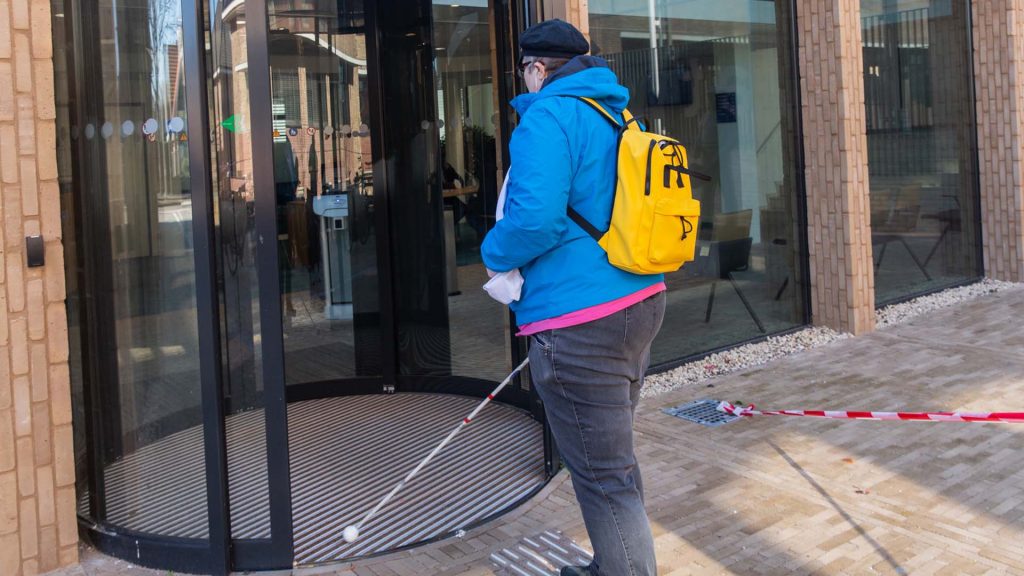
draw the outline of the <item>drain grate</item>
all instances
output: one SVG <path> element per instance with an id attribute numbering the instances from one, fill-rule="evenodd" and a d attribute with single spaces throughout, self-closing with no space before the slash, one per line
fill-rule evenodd
<path id="1" fill-rule="evenodd" d="M 709 427 L 725 425 L 742 417 L 719 411 L 717 408 L 720 402 L 712 399 L 703 399 L 674 407 L 662 409 L 665 413 L 675 417 L 693 422 Z"/>
<path id="2" fill-rule="evenodd" d="M 535 536 L 523 539 L 515 545 L 490 555 L 491 560 L 496 569 L 495 576 L 556 576 L 562 566 L 578 565 L 587 565 L 594 559 L 591 553 L 560 532 L 546 531 Z"/>

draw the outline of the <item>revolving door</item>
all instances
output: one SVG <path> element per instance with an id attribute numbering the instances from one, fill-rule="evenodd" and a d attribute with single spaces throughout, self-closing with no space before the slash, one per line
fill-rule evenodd
<path id="1" fill-rule="evenodd" d="M 356 521 L 526 355 L 523 343 L 512 336 L 512 317 L 478 289 L 487 277 L 477 249 L 492 221 L 510 121 L 504 104 L 515 91 L 513 32 L 527 23 L 523 8 L 500 2 L 301 0 L 135 0 L 105 3 L 91 13 L 66 0 L 54 59 L 68 71 L 59 99 L 66 227 L 80 529 L 100 550 L 152 567 L 219 573 L 336 561 L 413 546 L 493 518 L 535 494 L 555 470 L 542 408 L 525 380 L 515 382 L 414 483 L 349 545 L 341 539 L 341 528 Z"/>

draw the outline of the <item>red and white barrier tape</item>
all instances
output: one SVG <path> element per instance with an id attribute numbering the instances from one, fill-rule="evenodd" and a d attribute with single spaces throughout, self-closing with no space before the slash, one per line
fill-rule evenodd
<path id="1" fill-rule="evenodd" d="M 995 422 L 1024 423 L 1024 412 L 900 412 L 789 410 L 774 411 L 756 410 L 753 404 L 743 407 L 737 406 L 727 402 L 720 402 L 718 406 L 719 411 L 738 416 L 798 416 L 835 419 L 879 420 L 920 421 L 945 422 Z"/>

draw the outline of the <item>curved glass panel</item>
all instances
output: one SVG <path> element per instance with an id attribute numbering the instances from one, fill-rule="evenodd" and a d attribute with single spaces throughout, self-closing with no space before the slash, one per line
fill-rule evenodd
<path id="1" fill-rule="evenodd" d="M 969 3 L 919 0 L 862 0 L 862 31 L 872 239 L 875 270 L 876 306 L 928 291 L 932 291 L 981 277 L 980 260 L 976 139 L 973 120 Z"/>
<path id="2" fill-rule="evenodd" d="M 268 3 L 273 138 L 274 186 L 277 204 L 279 275 L 282 304 L 286 384 L 295 384 L 381 375 L 376 213 L 368 95 L 369 73 L 362 2 L 330 3 L 307 0 L 279 0 Z"/>
<path id="3" fill-rule="evenodd" d="M 437 112 L 442 160 L 445 256 L 452 374 L 500 381 L 510 368 L 508 312 L 505 307 L 479 288 L 489 280 L 478 249 L 486 233 L 494 225 L 496 205 L 503 171 L 499 160 L 500 138 L 496 105 L 496 45 L 489 22 L 494 9 L 491 2 L 463 2 L 459 0 L 435 0 L 432 4 L 433 17 L 432 24 Z"/>
<path id="4" fill-rule="evenodd" d="M 647 120 L 649 129 L 677 138 L 687 147 L 691 168 L 713 177 L 712 182 L 693 181 L 694 195 L 702 204 L 696 260 L 665 279 L 669 289 L 664 325 L 652 348 L 652 364 L 664 363 L 805 323 L 797 203 L 794 105 L 796 97 L 792 79 L 789 2 L 750 0 L 590 0 L 589 21 L 593 52 L 606 58 L 631 93 L 630 111 Z"/>
<path id="5" fill-rule="evenodd" d="M 175 0 L 103 0 L 80 12 L 75 1 L 55 6 L 65 37 L 67 82 L 59 91 L 67 104 L 58 119 L 62 160 L 60 166 L 68 231 L 69 290 L 75 354 L 71 366 L 83 409 L 76 421 L 90 420 L 93 448 L 93 481 L 85 484 L 103 494 L 100 520 L 135 531 L 189 538 L 205 538 L 208 531 L 204 455 L 202 440 L 191 199 L 184 93 L 185 80 L 181 5 Z"/>

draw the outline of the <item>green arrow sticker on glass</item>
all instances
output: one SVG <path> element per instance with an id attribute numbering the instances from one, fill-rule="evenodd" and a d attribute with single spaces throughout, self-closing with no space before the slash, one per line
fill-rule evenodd
<path id="1" fill-rule="evenodd" d="M 229 131 L 234 132 L 236 129 L 236 124 L 235 115 L 233 115 L 221 122 L 221 126 Z"/>

